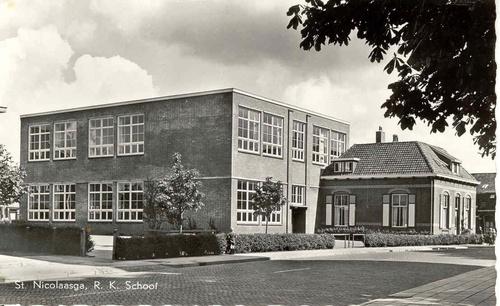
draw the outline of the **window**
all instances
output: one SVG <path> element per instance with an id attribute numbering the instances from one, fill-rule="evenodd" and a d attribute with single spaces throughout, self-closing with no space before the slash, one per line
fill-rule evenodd
<path id="1" fill-rule="evenodd" d="M 282 150 L 283 118 L 276 116 L 270 114 L 264 113 L 263 118 L 263 132 L 262 145 L 263 155 L 282 157 Z"/>
<path id="2" fill-rule="evenodd" d="M 269 220 L 268 224 L 275 225 L 280 225 L 281 223 L 281 215 L 282 207 L 280 207 L 279 211 L 273 211 L 270 216 L 270 220 Z M 263 217 L 263 225 L 265 225 L 266 217 Z"/>
<path id="3" fill-rule="evenodd" d="M 238 132 L 238 149 L 240 150 L 255 153 L 259 153 L 260 116 L 260 112 L 248 109 L 243 107 L 239 107 Z"/>
<path id="4" fill-rule="evenodd" d="M 460 167 L 459 163 L 454 162 L 453 161 L 451 165 L 452 171 L 455 174 L 459 174 Z"/>
<path id="5" fill-rule="evenodd" d="M 305 205 L 305 200 L 304 196 L 305 192 L 305 188 L 304 186 L 292 185 L 292 192 L 291 199 L 291 203 L 297 205 Z"/>
<path id="6" fill-rule="evenodd" d="M 238 180 L 237 187 L 237 222 L 244 224 L 257 224 L 258 222 L 257 216 L 254 215 L 253 204 L 252 196 L 255 192 L 255 189 L 258 184 L 257 182 Z"/>
<path id="7" fill-rule="evenodd" d="M 467 229 L 471 229 L 471 222 L 470 224 L 471 216 L 471 211 L 472 201 L 470 196 L 467 196 L 465 200 L 464 211 L 464 227 Z"/>
<path id="8" fill-rule="evenodd" d="M 328 136 L 329 130 L 315 126 L 313 128 L 313 146 L 312 150 L 313 154 L 312 158 L 313 163 L 317 163 L 323 165 L 327 165 L 328 161 Z"/>
<path id="9" fill-rule="evenodd" d="M 76 212 L 75 207 L 75 196 L 76 198 L 75 184 L 55 184 L 54 187 L 53 213 L 53 221 L 75 221 L 75 216 Z"/>
<path id="10" fill-rule="evenodd" d="M 295 121 L 293 121 L 292 132 L 292 159 L 295 160 L 300 161 L 304 161 L 304 152 L 305 134 L 306 124 L 301 122 Z"/>
<path id="11" fill-rule="evenodd" d="M 49 185 L 31 185 L 28 189 L 28 221 L 49 221 L 50 203 L 50 189 Z"/>
<path id="12" fill-rule="evenodd" d="M 393 194 L 392 197 L 392 226 L 395 227 L 407 227 L 407 222 L 408 210 L 407 212 L 408 204 L 408 195 L 406 194 Z"/>
<path id="13" fill-rule="evenodd" d="M 113 118 L 105 118 L 101 119 L 89 119 L 89 157 L 95 157 L 114 156 L 114 125 Z"/>
<path id="14" fill-rule="evenodd" d="M 444 193 L 441 197 L 441 209 L 440 224 L 441 228 L 449 228 L 449 211 L 450 197 L 448 193 Z"/>
<path id="15" fill-rule="evenodd" d="M 48 124 L 44 124 L 42 125 L 35 125 L 29 127 L 29 161 L 35 161 L 50 160 L 50 129 Z"/>
<path id="16" fill-rule="evenodd" d="M 346 135 L 344 134 L 332 131 L 331 133 L 330 154 L 330 161 L 332 162 L 334 158 L 337 158 L 341 156 L 345 151 L 345 145 Z"/>
<path id="17" fill-rule="evenodd" d="M 118 201 L 117 214 L 118 212 L 117 221 L 142 221 L 143 207 L 143 183 L 139 182 L 133 183 L 118 183 Z"/>
<path id="18" fill-rule="evenodd" d="M 141 114 L 137 115 L 122 116 L 118 117 L 118 155 L 136 155 L 144 153 L 144 115 Z"/>
<path id="19" fill-rule="evenodd" d="M 71 122 L 54 123 L 54 159 L 72 159 L 76 158 L 76 148 L 77 136 L 76 132 L 77 126 L 76 121 L 69 121 Z"/>
<path id="20" fill-rule="evenodd" d="M 338 194 L 334 195 L 334 226 L 348 226 L 349 216 L 349 205 L 348 201 L 349 199 L 349 195 L 347 194 Z"/>
<path id="21" fill-rule="evenodd" d="M 113 213 L 112 205 L 113 199 L 113 189 L 111 183 L 90 183 L 89 186 L 89 204 L 88 217 L 89 221 L 112 221 L 113 217 L 112 215 Z"/>

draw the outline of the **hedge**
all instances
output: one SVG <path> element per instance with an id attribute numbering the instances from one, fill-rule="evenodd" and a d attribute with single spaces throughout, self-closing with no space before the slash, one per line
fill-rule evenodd
<path id="1" fill-rule="evenodd" d="M 38 225 L 13 224 L 0 224 L 0 251 L 15 252 L 40 253 L 45 254 L 72 255 L 80 255 L 80 237 L 81 229 L 74 227 L 53 227 Z M 91 251 L 94 244 L 87 232 L 87 243 L 86 245 L 87 251 Z"/>
<path id="2" fill-rule="evenodd" d="M 115 253 L 116 259 L 128 260 L 158 258 L 164 258 L 190 256 L 216 255 L 221 253 L 217 237 L 213 234 L 199 234 L 195 235 L 185 234 L 178 234 L 174 235 L 162 235 L 146 237 L 138 236 L 134 236 L 129 238 L 121 237 L 116 238 Z"/>
<path id="3" fill-rule="evenodd" d="M 377 233 L 366 234 L 365 246 L 370 247 L 402 246 L 411 246 L 434 245 L 470 244 L 479 244 L 483 243 L 482 235 L 476 234 L 452 235 L 448 234 L 432 235 L 417 235 Z"/>
<path id="4" fill-rule="evenodd" d="M 235 244 L 235 253 L 267 252 L 276 251 L 310 250 L 315 249 L 328 249 L 333 248 L 335 244 L 335 240 L 334 236 L 327 234 L 234 234 Z M 222 252 L 224 252 L 226 248 L 226 234 L 218 234 L 219 247 Z"/>

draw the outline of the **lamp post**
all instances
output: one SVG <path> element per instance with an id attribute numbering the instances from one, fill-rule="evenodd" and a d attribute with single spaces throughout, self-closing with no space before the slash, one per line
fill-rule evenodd
<path id="1" fill-rule="evenodd" d="M 7 111 L 7 107 L 1 106 L 0 107 L 0 113 L 5 113 Z"/>

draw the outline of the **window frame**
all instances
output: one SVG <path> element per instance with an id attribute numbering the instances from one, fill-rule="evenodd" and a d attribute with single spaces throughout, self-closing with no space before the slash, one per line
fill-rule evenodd
<path id="1" fill-rule="evenodd" d="M 254 184 L 254 186 L 258 186 L 259 182 L 250 180 L 241 180 L 237 179 L 237 185 L 236 192 L 237 190 L 236 201 L 236 223 L 243 225 L 259 225 L 259 216 L 253 215 L 254 211 L 252 207 L 253 200 L 251 200 L 252 195 L 255 193 L 255 189 L 252 190 L 248 188 L 249 184 Z M 246 189 L 240 189 L 240 183 L 246 183 Z M 244 203 L 245 208 L 238 208 L 238 203 Z M 245 194 L 245 200 L 240 200 L 240 194 Z M 244 222 L 242 217 L 238 220 L 239 213 L 241 216 L 246 215 Z M 249 218 L 249 215 L 252 220 L 248 222 Z"/>
<path id="2" fill-rule="evenodd" d="M 350 215 L 349 207 L 350 203 L 349 202 L 349 198 L 350 194 L 346 193 L 335 193 L 333 196 L 333 226 L 336 227 L 348 227 L 349 225 L 349 213 Z M 345 224 L 341 224 L 340 225 L 340 220 L 342 217 Z M 345 203 L 344 205 L 342 199 L 345 198 Z M 337 203 L 339 203 L 336 199 L 340 199 L 340 204 Z M 337 222 L 337 218 L 338 220 L 339 222 Z"/>
<path id="3" fill-rule="evenodd" d="M 329 153 L 330 163 L 331 163 L 337 158 L 338 158 L 346 151 L 347 135 L 344 133 L 333 130 L 330 130 L 330 142 Z M 338 155 L 333 154 L 333 150 L 334 146 L 336 148 L 337 152 Z M 343 140 L 340 140 L 339 137 L 343 137 Z M 342 147 L 342 150 L 339 148 Z M 334 135 L 336 135 L 335 139 Z"/>
<path id="4" fill-rule="evenodd" d="M 291 204 L 294 205 L 301 206 L 305 206 L 305 186 L 303 185 L 292 185 L 291 199 Z M 300 201 L 297 201 L 298 198 L 300 198 Z M 295 192 L 297 191 L 301 191 L 299 193 Z"/>
<path id="5" fill-rule="evenodd" d="M 52 220 L 55 222 L 72 222 L 76 221 L 76 183 L 55 183 L 52 188 L 53 192 L 52 203 L 53 207 L 52 212 Z M 64 208 L 56 208 L 57 195 L 62 195 L 63 199 L 62 203 Z M 71 217 L 72 212 L 74 214 L 74 218 L 65 218 L 67 217 L 59 218 L 61 212 L 65 216 L 68 212 Z M 57 191 L 56 193 L 56 186 L 63 186 L 63 192 Z M 69 200 L 68 202 L 68 195 L 69 197 L 73 196 L 73 201 Z M 71 201 L 73 208 L 68 208 L 65 206 L 69 205 L 71 206 Z M 68 192 L 66 189 L 69 185 L 70 189 Z M 71 191 L 71 187 L 73 187 L 74 191 Z M 57 214 L 58 218 L 55 218 Z"/>
<path id="6" fill-rule="evenodd" d="M 398 228 L 406 228 L 408 227 L 409 211 L 409 194 L 405 193 L 394 193 L 392 194 L 391 195 L 391 227 Z M 398 219 L 400 215 L 403 219 L 403 225 L 397 225 L 397 221 L 399 220 L 394 218 L 394 211 L 396 207 L 396 209 L 400 209 L 404 212 L 396 214 L 398 215 Z M 403 196 L 406 197 L 406 204 L 401 204 L 401 200 Z M 396 206 L 394 200 L 396 196 L 398 199 L 398 203 Z"/>
<path id="7" fill-rule="evenodd" d="M 325 166 L 329 165 L 328 161 L 329 155 L 329 138 L 330 130 L 316 125 L 313 125 L 312 141 L 313 141 L 311 150 L 312 154 L 312 163 L 316 165 Z M 324 141 L 325 146 L 323 152 L 321 152 L 321 140 L 325 140 Z M 315 141 L 316 137 L 318 140 L 318 145 L 317 143 L 318 149 L 320 151 L 315 151 Z M 321 136 L 321 131 L 326 131 L 326 136 Z M 324 163 L 320 162 L 322 156 L 323 158 L 324 156 Z M 315 134 L 315 130 L 316 130 L 320 133 L 319 134 Z"/>
<path id="8" fill-rule="evenodd" d="M 111 182 L 89 182 L 88 185 L 88 210 L 87 217 L 89 222 L 112 222 L 114 218 L 113 206 L 114 204 L 114 184 Z M 103 209 L 103 194 L 111 194 L 111 209 Z M 99 194 L 99 209 L 95 209 L 91 208 L 91 194 Z M 111 213 L 111 219 L 99 219 L 91 218 L 91 212 L 98 213 L 102 218 L 102 213 Z M 99 185 L 99 192 L 91 192 L 91 185 Z M 103 192 L 102 185 L 111 185 L 111 191 Z"/>
<path id="9" fill-rule="evenodd" d="M 143 211 L 144 207 L 144 182 L 140 181 L 123 181 L 121 182 L 117 182 L 116 187 L 116 214 L 115 219 L 117 223 L 142 223 L 144 219 L 144 215 Z M 132 208 L 132 193 L 142 194 L 142 208 Z M 128 208 L 120 208 L 120 193 L 125 193 L 129 195 L 128 202 Z M 120 191 L 120 186 L 125 184 L 129 184 L 131 188 L 127 191 L 123 192 Z M 140 184 L 143 188 L 139 191 L 141 192 L 132 190 L 132 186 L 135 184 Z M 128 219 L 120 219 L 120 212 L 127 213 L 128 211 L 130 218 Z M 134 212 L 139 216 L 140 212 L 142 216 L 141 220 L 137 218 L 133 220 L 131 217 Z"/>
<path id="10" fill-rule="evenodd" d="M 261 151 L 261 129 L 262 112 L 258 110 L 247 107 L 246 106 L 238 105 L 238 111 L 237 134 L 237 145 L 238 151 L 248 153 L 260 155 Z M 249 137 L 250 133 L 250 123 L 257 124 L 257 131 L 252 131 L 257 138 L 253 139 Z M 259 117 L 256 119 L 250 119 L 250 113 L 254 112 Z M 241 117 L 240 110 L 244 110 L 248 112 L 246 117 Z M 248 127 L 240 127 L 240 121 L 246 121 Z M 246 131 L 247 136 L 240 136 L 240 131 Z M 253 144 L 254 150 L 248 149 L 251 142 Z M 247 144 L 247 149 L 243 148 L 245 143 Z"/>
<path id="11" fill-rule="evenodd" d="M 305 122 L 299 121 L 297 120 L 293 120 L 292 123 L 292 160 L 295 161 L 305 162 L 305 143 L 307 130 L 307 126 Z M 304 128 L 301 132 L 300 127 Z M 302 147 L 299 146 L 301 143 Z"/>
<path id="12" fill-rule="evenodd" d="M 115 118 L 112 116 L 106 116 L 108 117 L 89 118 L 88 123 L 88 157 L 92 158 L 115 157 Z M 110 129 L 111 127 L 112 133 L 112 143 L 103 145 L 102 142 L 104 129 Z M 92 145 L 92 140 L 91 136 L 92 130 L 100 130 L 101 137 L 101 144 L 97 145 L 96 144 Z M 101 153 L 104 148 L 107 148 L 111 150 L 110 154 L 91 155 L 91 149 L 101 149 Z M 112 125 L 104 127 L 102 121 L 112 119 Z M 91 122 L 100 120 L 100 127 L 96 128 L 91 126 Z"/>
<path id="13" fill-rule="evenodd" d="M 27 221 L 50 221 L 51 214 L 50 210 L 51 204 L 51 189 L 49 184 L 28 184 L 27 215 Z M 46 187 L 47 191 L 42 193 L 39 188 L 37 193 L 34 193 L 38 196 L 36 204 L 37 204 L 37 209 L 31 209 L 30 207 L 32 203 L 31 198 L 33 193 L 30 189 L 34 187 Z M 40 199 L 42 195 L 48 197 L 44 204 L 48 208 L 44 209 L 39 208 L 41 203 Z M 40 217 L 40 214 L 46 214 L 48 218 L 31 218 L 30 213 L 36 214 Z"/>
<path id="14" fill-rule="evenodd" d="M 117 116 L 117 139 L 116 152 L 117 156 L 126 156 L 145 155 L 145 123 L 146 119 L 144 113 L 136 113 L 132 114 L 121 115 Z M 142 132 L 142 141 L 132 141 L 133 135 L 133 126 L 142 126 L 143 127 Z M 121 127 L 128 127 L 130 141 L 126 142 L 120 142 L 120 137 L 122 136 Z M 120 124 L 120 119 L 129 117 L 130 123 L 124 125 Z M 142 117 L 142 123 L 133 123 L 133 117 L 137 116 Z M 122 153 L 120 153 L 120 149 L 122 146 L 131 148 L 129 154 L 125 152 L 126 150 Z M 131 147 L 136 146 L 137 152 L 133 153 Z M 142 144 L 142 151 L 138 150 Z"/>
<path id="15" fill-rule="evenodd" d="M 77 152 L 78 140 L 77 142 L 78 134 L 77 136 L 78 130 L 78 122 L 75 120 L 68 120 L 64 121 L 54 122 L 53 127 L 53 160 L 72 160 L 77 159 Z M 67 134 L 70 132 L 74 132 L 74 137 L 75 145 L 71 147 L 67 146 Z M 57 134 L 63 134 L 63 138 L 64 146 L 62 147 L 57 147 Z M 64 152 L 66 156 L 68 149 L 72 154 L 74 151 L 74 156 L 57 157 L 57 153 Z M 64 123 L 64 131 L 57 131 L 56 126 Z M 74 123 L 75 126 L 74 130 L 68 130 L 67 124 Z"/>
<path id="16" fill-rule="evenodd" d="M 279 115 L 274 114 L 267 112 L 263 112 L 262 119 L 262 155 L 269 157 L 283 158 L 284 126 L 284 117 Z M 271 137 L 271 142 L 265 141 L 266 135 Z M 270 118 L 271 122 L 266 124 L 266 116 Z M 271 133 L 266 133 L 266 128 L 270 129 Z M 266 149 L 271 149 L 271 153 L 266 152 Z M 274 143 L 274 138 L 277 137 L 277 143 Z M 278 154 L 272 153 L 276 150 Z M 274 122 L 276 118 L 276 123 Z"/>
<path id="17" fill-rule="evenodd" d="M 33 124 L 28 126 L 28 161 L 31 162 L 46 161 L 50 161 L 51 157 L 51 134 L 50 123 L 42 123 L 38 124 Z M 42 139 L 41 141 L 42 135 L 48 135 L 48 148 L 41 149 Z M 38 136 L 38 149 L 32 149 L 32 136 Z M 31 153 L 38 153 L 38 157 L 42 155 L 40 154 L 44 154 L 45 158 L 33 159 L 31 157 Z M 38 127 L 39 130 L 38 133 L 32 133 L 31 130 L 34 127 Z M 42 133 L 41 131 L 42 127 L 47 127 L 47 131 Z"/>

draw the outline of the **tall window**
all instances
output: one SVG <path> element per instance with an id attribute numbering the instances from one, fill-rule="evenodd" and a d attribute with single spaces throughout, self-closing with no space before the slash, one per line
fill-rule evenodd
<path id="1" fill-rule="evenodd" d="M 118 117 L 118 155 L 136 155 L 144 153 L 144 114 L 139 114 L 135 115 L 122 116 Z"/>
<path id="2" fill-rule="evenodd" d="M 117 212 L 118 214 L 117 219 L 119 221 L 142 221 L 143 217 L 143 183 L 139 182 L 134 183 L 118 183 L 118 203 Z"/>
<path id="3" fill-rule="evenodd" d="M 328 136 L 329 130 L 315 126 L 313 128 L 313 144 L 312 153 L 313 151 L 312 159 L 314 163 L 317 163 L 322 165 L 326 165 L 328 161 Z"/>
<path id="4" fill-rule="evenodd" d="M 70 122 L 54 123 L 54 159 L 72 159 L 76 158 L 77 133 L 77 125 L 76 121 L 68 121 Z"/>
<path id="5" fill-rule="evenodd" d="M 255 193 L 255 189 L 258 184 L 257 182 L 238 180 L 237 187 L 237 222 L 244 224 L 257 224 L 258 220 L 256 216 L 254 216 L 253 204 L 253 200 L 251 200 L 252 195 Z"/>
<path id="6" fill-rule="evenodd" d="M 113 189 L 111 183 L 90 183 L 89 186 L 89 204 L 88 217 L 89 221 L 112 221 L 113 217 L 112 218 L 113 211 L 112 207 L 113 197 Z"/>
<path id="7" fill-rule="evenodd" d="M 263 133 L 262 146 L 263 154 L 273 156 L 282 157 L 283 127 L 283 118 L 276 116 L 270 114 L 264 113 L 263 118 Z"/>
<path id="8" fill-rule="evenodd" d="M 239 107 L 238 132 L 238 149 L 244 151 L 250 152 L 254 152 L 259 153 L 260 116 L 260 112 L 248 109 L 243 107 Z"/>
<path id="9" fill-rule="evenodd" d="M 89 157 L 95 157 L 114 156 L 114 125 L 113 118 L 104 118 L 100 119 L 89 119 Z"/>
<path id="10" fill-rule="evenodd" d="M 53 221 L 75 221 L 75 216 L 76 212 L 75 205 L 76 197 L 75 184 L 54 184 L 53 217 Z"/>
<path id="11" fill-rule="evenodd" d="M 392 197 L 392 226 L 395 227 L 407 227 L 407 222 L 408 210 L 407 212 L 408 204 L 408 195 L 406 194 L 393 194 Z"/>
<path id="12" fill-rule="evenodd" d="M 292 132 L 292 158 L 293 160 L 304 161 L 304 152 L 305 134 L 306 124 L 298 121 L 293 121 Z"/>
<path id="13" fill-rule="evenodd" d="M 441 197 L 441 211 L 440 222 L 441 228 L 449 228 L 449 211 L 450 197 L 448 193 L 444 193 Z"/>
<path id="14" fill-rule="evenodd" d="M 346 144 L 345 146 L 346 139 L 346 135 L 345 134 L 332 131 L 331 133 L 330 154 L 330 162 L 332 162 L 334 158 L 340 157 L 345 151 Z"/>
<path id="15" fill-rule="evenodd" d="M 50 160 L 50 129 L 48 124 L 44 124 L 42 125 L 34 125 L 29 127 L 29 161 L 35 161 Z"/>
<path id="16" fill-rule="evenodd" d="M 50 203 L 50 189 L 49 185 L 31 185 L 28 189 L 28 221 L 49 221 Z"/>
<path id="17" fill-rule="evenodd" d="M 471 222 L 470 224 L 471 216 L 471 209 L 472 201 L 470 196 L 468 196 L 465 198 L 464 211 L 464 225 L 466 229 L 471 229 Z"/>
<path id="18" fill-rule="evenodd" d="M 304 205 L 305 203 L 304 192 L 305 194 L 305 188 L 304 186 L 292 185 L 292 190 L 291 203 L 297 205 Z"/>
<path id="19" fill-rule="evenodd" d="M 349 195 L 347 194 L 338 194 L 334 195 L 334 226 L 348 226 L 349 218 L 349 205 L 348 201 L 349 199 Z"/>

